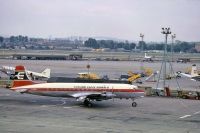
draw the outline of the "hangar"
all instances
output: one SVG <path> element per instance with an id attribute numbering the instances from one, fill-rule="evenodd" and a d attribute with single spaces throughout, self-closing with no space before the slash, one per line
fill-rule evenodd
<path id="1" fill-rule="evenodd" d="M 83 58 L 82 54 L 74 54 L 64 55 L 52 54 L 54 55 L 50 54 L 13 54 L 12 57 L 13 55 L 13 59 L 20 60 L 82 60 L 82 56 Z"/>

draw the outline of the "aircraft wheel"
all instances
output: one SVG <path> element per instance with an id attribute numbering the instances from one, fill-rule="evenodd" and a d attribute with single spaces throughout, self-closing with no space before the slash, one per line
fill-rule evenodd
<path id="1" fill-rule="evenodd" d="M 89 101 L 88 100 L 84 100 L 84 102 L 83 102 L 86 107 Z"/>
<path id="2" fill-rule="evenodd" d="M 132 107 L 136 107 L 137 105 L 136 101 L 135 103 L 134 101 L 132 104 Z"/>
<path id="3" fill-rule="evenodd" d="M 87 106 L 90 107 L 92 107 L 92 103 L 88 102 Z"/>
<path id="4" fill-rule="evenodd" d="M 92 107 L 92 103 L 88 100 L 85 100 L 84 103 L 84 105 L 88 107 Z"/>

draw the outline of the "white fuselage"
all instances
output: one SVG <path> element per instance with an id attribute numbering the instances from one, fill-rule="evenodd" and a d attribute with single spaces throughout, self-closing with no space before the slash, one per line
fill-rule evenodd
<path id="1" fill-rule="evenodd" d="M 128 84 L 113 84 L 95 83 L 41 83 L 43 84 L 38 84 L 23 86 L 12 88 L 10 89 L 24 93 L 28 93 L 38 95 L 52 96 L 59 97 L 75 97 L 76 95 L 87 94 L 102 94 L 106 93 L 107 95 L 111 94 L 116 98 L 132 98 L 144 96 L 144 91 L 140 90 L 138 90 L 137 86 L 132 85 Z"/>

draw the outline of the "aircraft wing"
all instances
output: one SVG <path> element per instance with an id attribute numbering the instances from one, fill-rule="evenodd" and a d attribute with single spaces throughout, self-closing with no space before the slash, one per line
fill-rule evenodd
<path id="1" fill-rule="evenodd" d="M 15 71 L 15 68 L 14 67 L 6 66 L 1 66 L 0 71 L 8 75 L 9 75 Z"/>
<path id="2" fill-rule="evenodd" d="M 197 81 L 200 81 L 200 76 L 195 76 L 197 77 L 193 77 L 191 78 Z"/>
<path id="3" fill-rule="evenodd" d="M 111 92 L 102 92 L 104 93 L 98 92 L 82 92 L 78 93 L 75 93 L 71 95 L 71 96 L 75 98 L 79 101 L 83 101 L 87 98 L 91 99 L 92 100 L 105 100 L 110 99 L 116 96 L 116 95 Z"/>
<path id="4" fill-rule="evenodd" d="M 16 89 L 16 92 L 23 93 L 24 93 L 28 91 L 28 89 L 24 88 L 20 89 Z"/>
<path id="5" fill-rule="evenodd" d="M 0 71 L 6 74 L 7 74 L 7 71 L 5 69 L 1 68 L 0 67 Z"/>
<path id="6" fill-rule="evenodd" d="M 192 76 L 188 74 L 182 73 L 180 73 L 180 75 L 185 77 L 192 78 Z"/>
<path id="7" fill-rule="evenodd" d="M 198 81 L 200 81 L 200 76 L 192 76 L 188 74 L 182 73 L 180 73 L 180 75 L 186 77 L 191 78 L 191 80 Z"/>

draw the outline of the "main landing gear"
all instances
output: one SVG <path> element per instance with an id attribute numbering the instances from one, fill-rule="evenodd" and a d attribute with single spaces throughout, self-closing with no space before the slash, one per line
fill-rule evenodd
<path id="1" fill-rule="evenodd" d="M 92 107 L 92 102 L 91 104 L 90 98 L 89 100 L 88 98 L 84 100 L 84 105 L 88 107 Z"/>
<path id="2" fill-rule="evenodd" d="M 137 103 L 133 100 L 135 99 L 132 99 L 133 103 L 132 101 L 132 107 L 136 107 L 137 105 Z"/>

